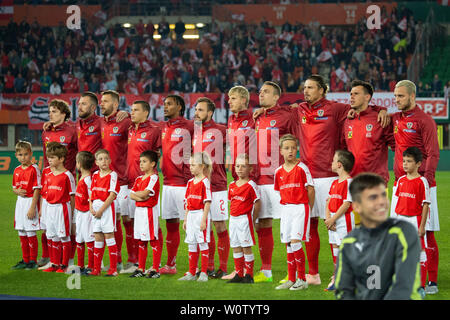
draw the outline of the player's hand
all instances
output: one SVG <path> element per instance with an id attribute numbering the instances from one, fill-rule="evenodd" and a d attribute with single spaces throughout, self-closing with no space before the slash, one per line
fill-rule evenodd
<path id="1" fill-rule="evenodd" d="M 129 216 L 125 215 L 126 216 L 122 216 L 122 219 L 124 223 L 131 221 L 131 218 Z"/>
<path id="2" fill-rule="evenodd" d="M 356 112 L 355 110 L 351 108 L 348 113 L 347 116 L 348 119 L 353 119 L 355 117 L 356 113 Z"/>
<path id="3" fill-rule="evenodd" d="M 117 114 L 116 118 L 117 122 L 120 122 L 125 119 L 128 118 L 128 113 L 122 110 L 120 111 L 118 111 Z"/>
<path id="4" fill-rule="evenodd" d="M 94 217 L 100 219 L 102 216 L 103 212 L 97 211 L 96 210 Z"/>
<path id="5" fill-rule="evenodd" d="M 383 128 L 387 127 L 390 123 L 391 122 L 391 118 L 387 112 L 386 110 L 382 109 L 378 114 L 377 121 L 380 122 L 381 127 Z"/>
<path id="6" fill-rule="evenodd" d="M 186 231 L 186 220 L 184 220 L 183 225 L 183 230 Z"/>
<path id="7" fill-rule="evenodd" d="M 255 221 L 254 220 L 255 231 L 259 231 L 260 227 L 259 223 Z"/>
<path id="8" fill-rule="evenodd" d="M 200 231 L 202 231 L 206 230 L 206 221 L 204 221 L 203 218 L 200 224 Z"/>
<path id="9" fill-rule="evenodd" d="M 294 103 L 290 105 L 291 108 L 295 108 L 299 107 L 299 104 L 298 103 Z"/>
<path id="10" fill-rule="evenodd" d="M 48 121 L 44 123 L 43 126 L 43 130 L 45 131 L 49 131 L 51 126 L 51 123 L 52 122 Z"/>
<path id="11" fill-rule="evenodd" d="M 16 188 L 16 193 L 18 196 L 25 197 L 27 193 L 28 192 L 24 189 L 21 188 L 17 189 Z"/>
<path id="12" fill-rule="evenodd" d="M 27 217 L 29 220 L 33 220 L 34 219 L 36 215 L 36 211 L 31 208 L 30 208 L 27 213 Z"/>
<path id="13" fill-rule="evenodd" d="M 263 108 L 260 108 L 256 109 L 253 113 L 253 118 L 255 119 L 259 117 L 260 115 L 264 113 L 264 112 Z"/>

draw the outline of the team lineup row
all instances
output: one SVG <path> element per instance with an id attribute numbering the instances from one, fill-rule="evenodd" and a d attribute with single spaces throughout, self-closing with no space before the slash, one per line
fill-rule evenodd
<path id="1" fill-rule="evenodd" d="M 336 149 L 347 149 L 355 155 L 355 163 L 351 175 L 366 171 L 378 173 L 387 181 L 387 151 L 388 145 L 395 150 L 394 172 L 397 179 L 403 176 L 402 156 L 407 147 L 418 146 L 424 157 L 419 171 L 428 181 L 432 196 L 431 211 L 426 236 L 428 241 L 427 254 L 433 265 L 429 270 L 429 282 L 437 283 L 437 248 L 433 232 L 438 231 L 437 206 L 434 202 L 436 188 L 434 174 L 439 156 L 437 144 L 436 127 L 433 120 L 419 109 L 414 102 L 415 94 L 408 85 L 398 85 L 395 95 L 400 112 L 392 116 L 392 122 L 382 109 L 368 105 L 373 92 L 369 84 L 355 80 L 351 95 L 351 106 L 336 103 L 325 99 L 326 85 L 322 78 L 314 75 L 307 80 L 305 87 L 305 102 L 297 106 L 278 106 L 277 101 L 281 94 L 279 86 L 272 82 L 267 82 L 262 86 L 259 94 L 261 110 L 255 120 L 248 108 L 248 92 L 243 87 L 234 87 L 229 92 L 229 103 L 232 114 L 229 120 L 228 129 L 236 133 L 229 142 L 232 150 L 244 150 L 247 155 L 251 147 L 256 145 L 258 152 L 257 162 L 250 174 L 250 178 L 255 182 L 261 194 L 261 208 L 256 226 L 262 263 L 261 270 L 254 278 L 255 282 L 272 281 L 271 262 L 273 247 L 272 222 L 275 213 L 279 213 L 280 197 L 273 189 L 275 169 L 286 160 L 278 151 L 279 138 L 290 133 L 298 139 L 301 161 L 307 166 L 314 181 L 315 199 L 310 214 L 309 241 L 305 243 L 309 269 L 305 282 L 311 284 L 321 283 L 318 271 L 318 217 L 325 219 L 326 203 L 331 185 L 337 174 L 330 169 Z M 180 239 L 179 230 L 179 221 L 185 213 L 183 202 L 187 183 L 192 176 L 187 155 L 192 150 L 206 151 L 212 160 L 212 171 L 209 178 L 213 201 L 210 212 L 218 237 L 219 269 L 213 273 L 215 242 L 213 232 L 208 245 L 209 259 L 207 269 L 212 276 L 219 277 L 226 276 L 230 241 L 225 221 L 228 220 L 227 183 L 224 161 L 217 161 L 215 150 L 224 149 L 223 141 L 218 148 L 215 134 L 209 134 L 208 129 L 218 131 L 229 138 L 226 127 L 215 123 L 212 119 L 215 104 L 203 97 L 197 101 L 194 122 L 184 118 L 184 100 L 176 95 L 168 95 L 164 102 L 164 115 L 168 118 L 167 122 L 157 124 L 148 120 L 149 107 L 145 101 L 136 101 L 132 106 L 130 115 L 117 111 L 119 96 L 115 91 L 102 92 L 100 107 L 103 117 L 94 114 L 98 101 L 94 94 L 84 93 L 79 101 L 78 110 L 80 119 L 74 125 L 64 121 L 70 117 L 70 112 L 61 101 L 53 101 L 49 107 L 50 122 L 43 133 L 43 143 L 58 141 L 68 149 L 65 165 L 69 171 L 75 173 L 75 157 L 78 151 L 89 151 L 94 154 L 101 148 L 108 150 L 111 161 L 111 169 L 116 172 L 119 189 L 117 197 L 117 211 L 122 217 L 127 235 L 133 235 L 133 210 L 127 200 L 135 181 L 142 173 L 139 162 L 141 153 L 146 150 L 162 151 L 161 169 L 164 177 L 161 205 L 161 217 L 167 221 L 166 243 L 168 260 L 159 273 L 176 273 L 176 255 Z M 129 267 L 135 271 L 139 254 L 136 242 L 127 238 Z M 120 249 L 123 236 L 119 219 L 115 220 L 117 232 L 112 236 Z M 346 117 L 351 108 L 357 114 L 352 118 Z M 382 126 L 378 121 L 379 113 L 384 115 Z M 238 177 L 233 165 L 232 174 L 236 181 Z M 232 159 L 235 160 L 238 152 L 232 152 Z M 198 124 L 203 130 L 194 130 Z M 189 139 L 185 139 L 185 134 L 190 134 Z M 118 251 L 118 261 L 122 261 Z"/>

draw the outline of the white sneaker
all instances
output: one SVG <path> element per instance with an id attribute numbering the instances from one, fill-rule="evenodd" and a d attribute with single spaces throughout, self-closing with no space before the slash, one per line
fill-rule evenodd
<path id="1" fill-rule="evenodd" d="M 184 276 L 178 279 L 180 281 L 193 281 L 197 280 L 197 277 L 194 275 L 193 275 L 188 272 Z"/>
<path id="2" fill-rule="evenodd" d="M 298 278 L 293 286 L 288 289 L 291 290 L 300 290 L 308 288 L 308 284 L 305 280 L 299 279 Z"/>
<path id="3" fill-rule="evenodd" d="M 197 280 L 197 281 L 202 282 L 207 282 L 208 280 L 208 275 L 206 273 L 202 272 L 201 272 Z"/>
<path id="4" fill-rule="evenodd" d="M 133 271 L 136 271 L 138 267 L 132 263 L 128 262 L 123 269 L 119 272 L 122 274 L 131 274 L 135 272 Z"/>
<path id="5" fill-rule="evenodd" d="M 39 267 L 38 270 L 44 270 L 49 268 L 53 265 L 52 264 L 49 260 L 49 262 L 43 266 Z"/>
<path id="6" fill-rule="evenodd" d="M 287 280 L 287 281 L 279 285 L 275 288 L 277 290 L 281 290 L 290 289 L 294 284 L 295 283 L 289 280 Z"/>

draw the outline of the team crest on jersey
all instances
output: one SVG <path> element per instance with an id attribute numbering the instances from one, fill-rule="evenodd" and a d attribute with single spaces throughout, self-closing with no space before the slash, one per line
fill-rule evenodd
<path id="1" fill-rule="evenodd" d="M 90 131 L 88 132 L 93 132 L 94 130 L 94 126 L 90 126 L 88 130 Z"/>
<path id="2" fill-rule="evenodd" d="M 366 130 L 370 132 L 371 130 L 372 132 L 373 126 L 372 124 L 371 124 L 367 124 L 366 126 Z"/>
<path id="3" fill-rule="evenodd" d="M 181 132 L 181 128 L 176 128 L 175 131 L 176 134 L 180 134 Z"/>
<path id="4" fill-rule="evenodd" d="M 273 127 L 276 125 L 276 120 L 271 120 L 270 122 L 270 126 Z"/>
<path id="5" fill-rule="evenodd" d="M 244 120 L 242 123 L 243 128 L 244 127 L 247 126 L 248 122 L 248 120 Z"/>
<path id="6" fill-rule="evenodd" d="M 321 109 L 317 111 L 317 113 L 319 117 L 323 117 L 324 113 L 324 110 Z"/>
<path id="7" fill-rule="evenodd" d="M 145 138 L 146 137 L 146 133 L 145 132 L 141 134 L 141 138 Z"/>
<path id="8" fill-rule="evenodd" d="M 113 133 L 117 133 L 119 130 L 119 128 L 117 127 L 113 127 Z"/>
<path id="9" fill-rule="evenodd" d="M 413 123 L 412 122 L 408 122 L 407 124 L 407 128 L 410 129 L 413 127 Z"/>
<path id="10" fill-rule="evenodd" d="M 65 140 L 65 136 L 61 136 L 60 138 L 60 142 L 64 142 Z"/>

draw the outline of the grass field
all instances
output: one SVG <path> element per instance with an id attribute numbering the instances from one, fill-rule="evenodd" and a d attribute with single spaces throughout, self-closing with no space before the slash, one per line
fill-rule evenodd
<path id="1" fill-rule="evenodd" d="M 321 247 L 319 259 L 319 264 L 322 286 L 310 286 L 307 290 L 297 291 L 279 291 L 274 289 L 280 279 L 284 277 L 287 271 L 285 247 L 279 242 L 279 220 L 274 220 L 274 226 L 273 231 L 275 243 L 273 258 L 273 267 L 274 283 L 269 283 L 248 285 L 242 284 L 227 284 L 222 280 L 211 280 L 206 283 L 188 282 L 190 283 L 176 281 L 187 269 L 188 262 L 187 255 L 187 246 L 184 242 L 184 231 L 181 229 L 181 239 L 177 263 L 178 274 L 174 275 L 165 275 L 158 279 L 151 279 L 143 278 L 131 279 L 126 275 L 120 275 L 116 278 L 96 277 L 89 278 L 81 276 L 80 289 L 69 290 L 67 286 L 68 275 L 53 273 L 49 274 L 38 271 L 11 270 L 11 266 L 21 259 L 21 252 L 17 232 L 13 229 L 15 197 L 11 189 L 12 175 L 0 175 L 0 202 L 1 206 L 0 217 L 0 294 L 26 296 L 82 299 L 169 300 L 310 300 L 323 300 L 334 299 L 334 293 L 323 292 L 332 273 L 333 267 L 326 229 L 323 223 L 318 224 L 321 241 Z M 450 172 L 438 172 L 436 178 L 438 186 L 438 197 L 441 231 L 436 234 L 440 254 L 439 275 L 439 294 L 432 296 L 427 296 L 427 300 L 438 299 L 447 301 L 450 297 L 450 236 L 448 232 L 450 225 L 450 218 L 448 214 L 450 210 Z M 260 267 L 259 254 L 255 246 L 255 271 Z M 231 251 L 228 266 L 230 272 L 234 267 Z M 123 260 L 126 261 L 126 249 L 124 241 L 122 252 Z M 163 233 L 165 239 L 165 223 L 161 220 Z M 165 247 L 162 258 L 162 265 L 166 260 Z M 104 262 L 108 264 L 108 255 L 106 250 Z M 150 266 L 151 250 L 149 250 L 150 256 L 146 266 Z M 216 253 L 216 267 L 218 264 L 218 258 Z M 392 180 L 389 185 L 391 190 Z"/>

